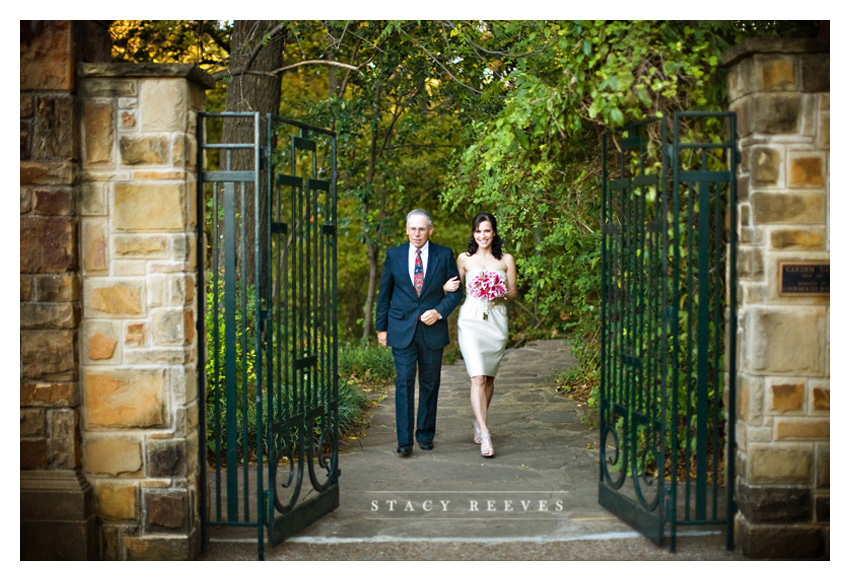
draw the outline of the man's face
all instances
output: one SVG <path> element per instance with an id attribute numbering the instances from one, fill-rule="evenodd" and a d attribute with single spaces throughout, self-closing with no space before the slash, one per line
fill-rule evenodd
<path id="1" fill-rule="evenodd" d="M 428 220 L 424 215 L 415 214 L 409 220 L 407 226 L 407 231 L 410 243 L 417 248 L 421 248 L 428 240 L 433 228 L 429 227 Z"/>

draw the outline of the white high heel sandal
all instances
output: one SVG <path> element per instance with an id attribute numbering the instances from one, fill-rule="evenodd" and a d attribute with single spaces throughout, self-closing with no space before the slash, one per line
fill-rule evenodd
<path id="1" fill-rule="evenodd" d="M 474 431 L 474 436 L 473 440 L 475 444 L 480 444 L 481 442 L 481 434 L 479 426 L 476 419 L 473 423 Z"/>
<path id="2" fill-rule="evenodd" d="M 481 454 L 483 457 L 490 458 L 494 456 L 494 451 L 491 438 L 491 434 L 481 434 L 480 439 L 481 437 Z"/>

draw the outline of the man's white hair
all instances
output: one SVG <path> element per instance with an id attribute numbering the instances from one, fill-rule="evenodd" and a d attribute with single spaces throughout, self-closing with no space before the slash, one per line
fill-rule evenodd
<path id="1" fill-rule="evenodd" d="M 420 215 L 425 217 L 428 221 L 429 228 L 433 228 L 433 223 L 432 219 L 430 215 L 427 211 L 420 209 L 414 209 L 407 214 L 406 225 L 409 225 L 410 218 L 416 215 Z"/>

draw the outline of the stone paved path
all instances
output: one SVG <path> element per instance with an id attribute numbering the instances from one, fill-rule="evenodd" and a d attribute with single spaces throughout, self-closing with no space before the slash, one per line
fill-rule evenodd
<path id="1" fill-rule="evenodd" d="M 597 504 L 598 429 L 583 421 L 580 407 L 556 392 L 552 376 L 575 362 L 563 340 L 534 342 L 505 354 L 490 411 L 496 458 L 483 459 L 472 439 L 472 416 L 469 403 L 469 381 L 462 361 L 443 368 L 434 451 L 415 449 L 413 455 L 404 459 L 396 455 L 393 393 L 374 410 L 366 437 L 346 444 L 340 459 L 340 507 L 282 545 L 265 548 L 266 560 L 421 560 L 496 559 L 527 560 L 741 559 L 739 554 L 725 552 L 720 535 L 681 538 L 675 555 L 648 542 Z M 202 560 L 256 559 L 256 540 L 247 539 L 245 543 L 211 543 Z"/>

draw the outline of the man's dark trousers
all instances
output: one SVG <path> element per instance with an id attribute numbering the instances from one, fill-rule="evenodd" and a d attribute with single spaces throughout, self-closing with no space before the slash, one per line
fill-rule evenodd
<path id="1" fill-rule="evenodd" d="M 397 436 L 399 445 L 403 446 L 412 444 L 413 440 L 411 433 L 414 425 L 414 405 L 417 362 L 421 366 L 419 373 L 419 400 L 416 424 L 415 439 L 418 443 L 429 443 L 433 441 L 435 433 L 438 396 L 443 348 L 430 349 L 424 340 L 424 323 L 418 322 L 412 343 L 404 348 L 392 348 L 397 373 L 396 384 L 396 402 Z"/>

